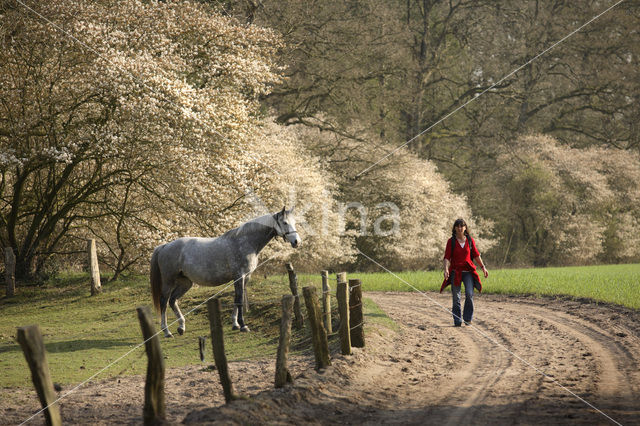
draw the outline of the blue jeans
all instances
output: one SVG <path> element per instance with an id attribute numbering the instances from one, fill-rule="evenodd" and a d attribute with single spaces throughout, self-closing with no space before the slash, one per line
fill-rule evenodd
<path id="1" fill-rule="evenodd" d="M 461 318 L 466 322 L 470 322 L 473 317 L 474 306 L 473 303 L 473 293 L 474 289 L 473 282 L 473 275 L 469 272 L 462 272 L 462 282 L 465 288 L 465 300 L 463 313 L 461 317 L 461 289 L 462 285 L 457 287 L 451 284 L 453 302 L 452 311 L 455 325 L 461 325 Z M 453 270 L 452 275 L 456 273 Z M 453 276 L 452 281 L 453 283 Z"/>

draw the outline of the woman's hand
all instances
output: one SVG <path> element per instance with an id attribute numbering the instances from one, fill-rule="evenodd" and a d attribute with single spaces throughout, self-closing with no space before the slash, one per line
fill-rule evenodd
<path id="1" fill-rule="evenodd" d="M 449 260 L 445 258 L 444 260 L 443 258 L 443 265 L 444 277 L 445 281 L 449 279 L 450 272 L 449 274 L 450 261 Z"/>
<path id="2" fill-rule="evenodd" d="M 477 257 L 473 259 L 479 266 L 481 266 L 484 276 L 486 279 L 488 276 L 488 271 L 485 265 L 480 256 Z"/>

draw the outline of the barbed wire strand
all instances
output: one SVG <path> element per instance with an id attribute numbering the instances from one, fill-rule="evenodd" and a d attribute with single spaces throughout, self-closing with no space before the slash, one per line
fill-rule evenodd
<path id="1" fill-rule="evenodd" d="M 364 319 L 361 323 L 350 328 L 350 330 L 353 330 L 359 327 L 364 326 L 365 322 Z"/>
<path id="2" fill-rule="evenodd" d="M 281 302 L 281 299 L 270 299 L 268 300 L 262 300 L 261 303 L 264 304 L 272 304 L 270 303 L 276 304 Z M 323 289 L 322 294 L 329 294 L 333 297 L 337 297 L 337 290 L 333 290 L 325 291 Z M 347 289 L 351 292 L 352 289 L 357 287 L 361 287 L 363 285 L 361 284 L 360 284 L 352 286 Z M 290 294 L 295 298 L 299 298 L 304 297 L 299 294 L 294 295 Z"/>
<path id="3" fill-rule="evenodd" d="M 363 327 L 366 323 L 367 322 L 363 320 L 361 323 L 352 327 L 350 327 L 350 331 L 351 331 L 359 327 Z M 335 332 L 328 334 L 327 333 L 327 337 L 332 337 L 337 335 L 341 332 L 338 331 L 335 331 Z M 338 322 L 337 328 L 339 328 L 339 326 L 340 322 Z"/>

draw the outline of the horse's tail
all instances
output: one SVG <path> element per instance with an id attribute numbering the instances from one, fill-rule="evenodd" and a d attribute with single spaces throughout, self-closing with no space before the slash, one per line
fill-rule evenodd
<path id="1" fill-rule="evenodd" d="M 152 296 L 153 303 L 156 310 L 159 311 L 161 310 L 160 302 L 162 291 L 162 282 L 159 264 L 158 261 L 158 254 L 161 247 L 156 247 L 151 258 L 150 267 L 150 280 Z"/>

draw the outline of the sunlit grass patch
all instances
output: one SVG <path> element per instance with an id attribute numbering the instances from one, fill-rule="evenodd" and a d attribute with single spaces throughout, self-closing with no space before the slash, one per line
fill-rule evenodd
<path id="1" fill-rule="evenodd" d="M 20 347 L 15 339 L 17 327 L 38 324 L 43 335 L 51 374 L 54 382 L 66 385 L 79 383 L 97 374 L 92 381 L 121 375 L 144 374 L 147 363 L 136 308 L 152 305 L 148 279 L 145 275 L 124 277 L 118 282 L 103 282 L 103 293 L 91 297 L 88 274 L 63 274 L 41 286 L 19 286 L 14 298 L 0 298 L 0 309 L 3 319 L 0 323 L 0 387 L 31 386 L 30 373 Z M 230 319 L 233 306 L 233 286 L 205 287 L 195 285 L 180 300 L 180 306 L 186 318 L 186 334 L 178 336 L 174 313 L 168 309 L 168 322 L 175 337 L 170 339 L 159 336 L 167 369 L 200 363 L 198 337 L 206 336 L 206 353 L 203 368 L 213 364 L 213 359 L 206 300 L 219 293 L 221 298 L 226 351 L 229 362 L 268 357 L 275 361 L 280 329 L 282 295 L 291 294 L 287 278 L 277 276 L 264 279 L 255 277 L 248 287 L 250 307 L 246 320 L 251 329 L 250 334 L 231 330 Z M 303 330 L 292 329 L 291 354 L 311 352 L 311 342 L 307 323 Z M 317 288 L 317 296 L 321 296 L 320 275 L 299 278 L 299 293 L 308 284 Z M 332 298 L 332 318 L 337 330 L 337 301 Z M 384 313 L 375 309 L 372 322 L 384 322 Z M 331 336 L 330 345 L 334 350 L 339 344 L 337 336 Z M 154 312 L 155 327 L 159 331 L 159 314 Z M 306 307 L 301 298 L 301 309 L 306 320 Z M 371 304 L 365 300 L 365 316 Z"/>
<path id="2" fill-rule="evenodd" d="M 640 264 L 544 268 L 491 270 L 488 279 L 482 279 L 484 294 L 507 294 L 561 295 L 613 303 L 636 309 L 640 309 Z M 391 272 L 349 274 L 349 278 L 358 278 L 363 281 L 363 291 L 439 291 L 443 278 L 441 271 Z"/>

